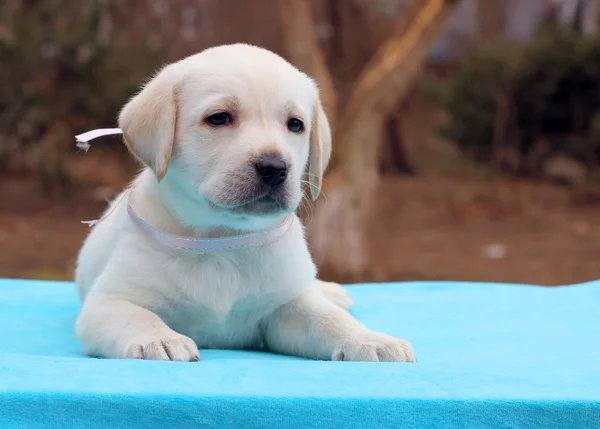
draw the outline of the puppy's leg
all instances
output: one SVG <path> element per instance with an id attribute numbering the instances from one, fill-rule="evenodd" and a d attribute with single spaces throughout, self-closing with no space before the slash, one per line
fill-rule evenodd
<path id="1" fill-rule="evenodd" d="M 87 297 L 76 323 L 76 332 L 82 344 L 86 354 L 111 358 L 124 358 L 158 360 L 187 361 L 199 361 L 199 351 L 193 340 L 172 330 L 154 313 L 130 302 L 116 297 L 95 294 Z"/>
<path id="2" fill-rule="evenodd" d="M 416 361 L 414 352 L 409 342 L 367 329 L 344 310 L 324 296 L 319 289 L 314 289 L 281 307 L 265 321 L 264 329 L 265 343 L 269 350 L 283 354 L 294 355 L 323 360 L 366 361 L 410 362 Z"/>
<path id="3" fill-rule="evenodd" d="M 340 285 L 336 283 L 321 281 L 323 280 L 317 280 L 317 283 L 320 288 L 327 297 L 329 299 L 336 304 L 342 308 L 346 310 L 350 310 L 354 305 L 354 304 L 347 291 Z"/>

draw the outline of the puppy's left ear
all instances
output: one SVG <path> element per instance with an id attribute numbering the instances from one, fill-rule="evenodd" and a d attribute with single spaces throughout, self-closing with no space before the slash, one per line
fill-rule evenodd
<path id="1" fill-rule="evenodd" d="M 313 109 L 312 128 L 310 139 L 309 168 L 309 181 L 311 194 L 313 201 L 317 199 L 321 191 L 323 176 L 325 170 L 329 162 L 331 153 L 332 141 L 330 126 L 319 97 L 316 102 Z"/>
<path id="2" fill-rule="evenodd" d="M 178 77 L 172 67 L 168 66 L 161 71 L 135 96 L 124 106 L 119 117 L 119 125 L 123 132 L 124 141 L 130 152 L 141 162 L 152 169 L 159 181 L 163 178 L 167 171 L 174 143 L 177 124 L 178 102 L 177 98 L 178 90 Z"/>

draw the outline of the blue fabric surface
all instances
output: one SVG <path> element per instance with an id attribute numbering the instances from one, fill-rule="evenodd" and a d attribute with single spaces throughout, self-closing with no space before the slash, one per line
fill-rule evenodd
<path id="1" fill-rule="evenodd" d="M 560 288 L 461 283 L 417 283 L 356 285 L 347 287 L 356 303 L 353 313 L 368 327 L 411 340 L 419 360 L 417 364 L 318 362 L 261 353 L 209 350 L 201 351 L 201 362 L 188 363 L 93 359 L 82 356 L 72 326 L 80 305 L 73 285 L 69 283 L 0 280 L 0 427 L 86 427 L 161 428 L 182 427 L 215 428 L 422 428 L 600 428 L 600 282 Z"/>

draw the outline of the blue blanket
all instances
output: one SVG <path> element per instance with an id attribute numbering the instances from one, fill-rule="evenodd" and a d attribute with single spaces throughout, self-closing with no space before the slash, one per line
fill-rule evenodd
<path id="1" fill-rule="evenodd" d="M 80 305 L 73 284 L 67 283 L 0 280 L 0 427 L 137 428 L 195 427 L 200 428 L 523 428 L 600 428 L 600 282 L 561 288 L 459 283 L 419 283 L 356 285 L 347 287 L 356 303 L 353 313 L 368 327 L 411 340 L 418 356 L 417 364 L 319 362 L 261 353 L 209 350 L 201 351 L 201 362 L 188 363 L 93 359 L 82 356 L 72 326 Z"/>

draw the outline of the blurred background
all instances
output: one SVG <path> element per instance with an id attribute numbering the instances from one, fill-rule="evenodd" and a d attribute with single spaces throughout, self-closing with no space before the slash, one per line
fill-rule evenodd
<path id="1" fill-rule="evenodd" d="M 79 221 L 94 219 L 139 169 L 117 137 L 94 141 L 88 153 L 77 150 L 73 135 L 96 128 L 114 127 L 120 107 L 158 67 L 216 44 L 246 42 L 272 49 L 318 80 L 333 128 L 334 152 L 322 197 L 315 204 L 305 203 L 299 212 L 307 224 L 310 244 L 324 279 L 348 282 L 410 280 L 470 280 L 556 285 L 600 278 L 600 0 L 3 0 L 0 7 L 0 277 L 72 279 L 75 257 L 89 228 Z"/>

